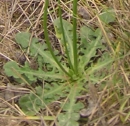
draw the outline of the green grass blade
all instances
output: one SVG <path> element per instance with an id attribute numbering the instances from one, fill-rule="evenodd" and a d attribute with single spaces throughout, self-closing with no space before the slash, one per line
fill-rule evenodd
<path id="1" fill-rule="evenodd" d="M 53 50 L 50 43 L 48 34 L 47 29 L 47 16 L 48 12 L 47 11 L 49 3 L 49 0 L 47 0 L 45 1 L 44 14 L 43 18 L 44 20 L 43 24 L 44 28 L 44 33 L 46 42 L 49 50 L 51 54 L 55 61 L 61 69 L 65 74 L 71 77 L 71 76 L 63 67 L 57 59 L 53 52 Z"/>
<path id="2" fill-rule="evenodd" d="M 73 67 L 72 63 L 70 59 L 69 52 L 67 48 L 67 45 L 65 35 L 63 24 L 62 18 L 61 14 L 62 16 L 60 4 L 60 0 L 58 1 L 59 5 L 59 11 L 60 23 L 63 35 L 63 42 L 65 46 L 65 51 L 68 59 L 68 63 L 69 63 L 71 69 L 74 70 L 74 65 Z"/>
<path id="3" fill-rule="evenodd" d="M 73 3 L 73 46 L 74 60 L 74 68 L 76 75 L 78 72 L 78 58 L 77 51 L 78 53 L 77 48 L 77 32 L 76 34 L 77 26 L 77 21 L 76 17 L 77 13 L 77 0 L 74 0 Z"/>

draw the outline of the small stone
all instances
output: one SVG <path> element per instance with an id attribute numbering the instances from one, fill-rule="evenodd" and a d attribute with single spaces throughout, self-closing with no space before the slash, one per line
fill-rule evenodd
<path id="1" fill-rule="evenodd" d="M 80 16 L 84 19 L 89 20 L 90 18 L 89 11 L 88 13 L 87 9 L 84 8 L 86 7 L 79 7 L 78 12 L 79 16 Z"/>

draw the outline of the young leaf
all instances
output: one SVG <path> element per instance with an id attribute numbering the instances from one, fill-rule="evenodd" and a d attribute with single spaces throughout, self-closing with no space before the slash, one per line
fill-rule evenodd
<path id="1" fill-rule="evenodd" d="M 70 59 L 73 66 L 74 66 L 73 61 L 74 61 L 73 58 L 74 57 L 73 54 L 73 31 L 72 33 L 73 28 L 72 24 L 63 19 L 62 18 L 64 31 L 65 37 L 65 41 L 67 45 L 67 50 L 69 53 Z M 60 20 L 59 18 L 58 18 L 54 20 L 54 25 L 57 38 L 60 39 L 61 44 L 64 48 L 65 44 L 64 46 L 63 34 L 61 25 Z"/>
<path id="2" fill-rule="evenodd" d="M 49 104 L 54 101 L 61 97 L 65 97 L 66 95 L 64 91 L 65 89 L 64 85 L 60 84 L 56 84 L 56 83 L 51 84 L 51 85 L 46 83 L 44 89 L 40 86 L 39 86 L 35 88 L 36 92 L 35 94 L 33 93 L 27 94 L 22 96 L 19 101 L 19 104 L 22 109 L 25 113 L 30 115 L 34 115 L 38 113 L 40 109 L 44 109 L 45 107 L 45 105 Z"/>
<path id="3" fill-rule="evenodd" d="M 94 40 L 95 38 L 94 34 L 95 34 L 93 30 L 91 28 L 84 26 L 82 27 L 81 27 L 80 31 L 81 43 L 82 41 L 81 45 L 82 44 L 85 46 L 87 42 Z"/>
<path id="4" fill-rule="evenodd" d="M 79 86 L 72 87 L 69 95 L 69 99 L 65 105 L 63 107 L 63 111 L 64 109 L 65 113 L 62 113 L 58 115 L 59 124 L 63 126 L 76 126 L 74 125 L 78 126 L 78 123 L 76 122 L 80 117 L 78 112 L 80 112 L 78 111 L 84 107 L 85 106 L 81 103 L 76 103 L 76 97 L 79 93 L 79 88 L 77 88 L 81 85 L 77 85 Z"/>
<path id="5" fill-rule="evenodd" d="M 98 62 L 87 70 L 88 75 L 89 74 L 92 74 L 94 72 L 102 69 L 110 66 L 114 60 L 109 54 L 105 53 L 104 53 L 101 58 L 99 58 Z"/>
<path id="6" fill-rule="evenodd" d="M 109 8 L 105 10 L 99 15 L 99 17 L 101 20 L 102 21 L 107 24 L 108 24 L 115 21 L 116 18 L 114 10 L 113 10 Z"/>
<path id="7" fill-rule="evenodd" d="M 93 40 L 89 42 L 88 43 L 87 38 L 85 43 L 85 41 L 81 41 L 84 42 L 84 47 L 81 48 L 81 53 L 84 54 L 79 57 L 80 59 L 80 66 L 82 70 L 84 70 L 86 65 L 89 63 L 91 58 L 97 55 L 96 54 L 97 49 L 102 48 L 103 48 L 103 46 L 101 42 L 101 40 L 100 42 L 102 35 L 100 30 L 99 33 L 98 37 L 97 37 Z M 85 40 L 84 39 L 84 37 L 81 35 L 81 38 L 82 36 L 81 40 Z M 82 30 L 83 31 L 79 34 L 83 34 L 81 33 L 84 32 L 86 32 Z M 86 33 L 86 35 L 87 37 L 88 33 Z M 94 35 L 92 36 L 95 36 L 95 32 Z M 83 33 L 84 34 L 85 36 L 85 33 Z"/>
<path id="8" fill-rule="evenodd" d="M 18 79 L 22 78 L 20 77 L 21 75 L 23 79 L 24 78 L 28 83 L 29 81 L 31 85 L 32 82 L 36 82 L 38 78 L 41 79 L 49 79 L 54 81 L 55 80 L 60 79 L 64 80 L 65 79 L 64 75 L 61 74 L 63 73 L 59 73 L 57 72 L 56 74 L 55 70 L 49 71 L 51 72 L 47 71 L 49 72 L 45 72 L 41 69 L 37 70 L 32 70 L 27 62 L 26 62 L 24 66 L 21 67 L 20 68 L 16 62 L 9 61 L 11 62 L 7 62 L 4 66 L 4 69 L 7 76 L 11 77 L 11 76 L 17 79 L 20 78 Z"/>
<path id="9" fill-rule="evenodd" d="M 26 115 L 34 115 L 39 112 L 40 109 L 43 108 L 44 108 L 43 100 L 41 98 L 40 100 L 41 96 L 40 98 L 36 95 L 33 93 L 29 93 L 31 94 L 27 94 L 23 96 L 19 99 L 19 104 L 23 111 Z"/>
<path id="10" fill-rule="evenodd" d="M 48 63 L 51 64 L 52 68 L 54 67 L 60 69 L 59 67 L 53 58 L 49 51 L 45 50 L 45 49 L 44 45 L 33 43 L 32 44 L 33 51 L 34 49 L 36 53 L 37 52 L 40 56 L 42 56 L 44 63 Z"/>
<path id="11" fill-rule="evenodd" d="M 27 32 L 20 32 L 22 33 L 17 33 L 15 37 L 16 42 L 22 46 L 22 48 L 27 48 L 29 45 L 31 34 Z"/>
<path id="12" fill-rule="evenodd" d="M 68 94 L 65 94 L 65 90 L 68 89 L 63 85 L 65 84 L 59 83 L 61 84 L 57 84 L 58 82 L 57 83 L 53 83 L 50 85 L 46 84 L 45 87 L 44 93 L 45 92 L 44 98 L 47 99 L 54 99 L 52 100 L 57 99 L 59 98 L 57 97 L 64 97 Z"/>
<path id="13" fill-rule="evenodd" d="M 64 78 L 61 74 L 57 73 L 56 75 L 54 71 L 46 72 L 42 71 L 44 70 L 36 70 L 26 69 L 22 68 L 24 69 L 19 69 L 18 72 L 25 74 L 27 77 L 31 79 L 36 78 L 44 78 L 45 79 L 52 78 L 52 80 L 57 79 L 64 79 Z"/>
<path id="14" fill-rule="evenodd" d="M 61 113 L 60 113 L 58 117 L 59 122 L 59 126 L 79 126 L 78 122 L 76 122 L 80 117 L 78 113 L 67 114 Z M 71 118 L 70 116 L 71 114 Z"/>
<path id="15" fill-rule="evenodd" d="M 37 51 L 33 46 L 34 45 L 39 45 L 39 47 L 44 47 L 45 49 L 45 43 L 43 46 L 42 44 L 38 42 L 38 38 L 33 37 L 31 40 L 30 47 L 29 49 L 30 53 L 29 52 L 30 56 L 36 56 L 38 52 Z"/>
<path id="16" fill-rule="evenodd" d="M 15 71 L 15 70 L 19 70 L 19 67 L 17 63 L 13 61 L 9 61 L 11 62 L 7 62 L 4 66 L 5 67 L 3 67 L 6 75 L 10 77 L 13 76 L 15 78 L 19 78 L 16 72 Z"/>

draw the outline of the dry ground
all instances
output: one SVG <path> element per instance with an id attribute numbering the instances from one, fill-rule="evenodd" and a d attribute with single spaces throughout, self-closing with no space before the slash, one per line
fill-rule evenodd
<path id="1" fill-rule="evenodd" d="M 24 62 L 26 56 L 27 55 L 23 56 L 23 52 L 21 48 L 16 44 L 14 38 L 15 34 L 21 31 L 31 31 L 32 35 L 38 37 L 39 41 L 43 41 L 44 37 L 44 31 L 42 27 L 42 17 L 44 5 L 44 0 L 0 0 L 0 126 L 43 126 L 45 122 L 41 119 L 35 120 L 34 118 L 33 120 L 22 117 L 24 115 L 20 109 L 17 105 L 17 100 L 23 93 L 28 92 L 28 89 L 18 85 L 14 82 L 12 78 L 6 77 L 3 70 L 3 66 L 6 62 L 10 60 L 14 60 L 18 62 Z M 121 122 L 120 115 L 124 116 L 128 114 L 130 110 L 130 101 L 128 97 L 127 103 L 123 110 L 124 111 L 118 111 L 123 104 L 123 102 L 120 102 L 120 98 L 118 92 L 121 92 L 123 97 L 125 98 L 130 96 L 130 79 L 129 81 L 130 75 L 130 70 L 125 71 L 124 64 L 121 68 L 119 65 L 119 74 L 124 80 L 123 84 L 119 82 L 111 89 L 106 87 L 102 92 L 98 92 L 98 100 L 102 95 L 106 99 L 101 105 L 103 111 L 98 115 L 103 116 L 92 126 L 130 126 L 130 117 L 126 120 L 124 124 Z M 124 51 L 126 55 L 130 48 L 125 47 L 125 43 L 130 46 L 130 39 L 129 41 L 130 33 L 130 1 L 124 0 L 125 1 L 119 0 L 109 0 L 103 3 L 105 5 L 114 8 L 117 16 L 117 23 L 112 25 L 111 29 L 114 36 L 115 43 L 121 42 L 121 46 Z M 79 22 L 79 26 L 83 25 L 83 24 L 87 25 L 89 24 L 93 26 L 99 25 L 95 23 L 94 13 L 85 5 L 84 0 L 79 0 L 79 7 L 78 12 L 81 17 L 78 22 Z M 50 35 L 50 39 L 52 40 L 52 44 L 57 48 L 57 44 L 53 36 L 53 28 L 52 21 L 57 17 L 56 13 L 57 9 L 55 8 L 57 3 L 56 0 L 50 0 L 50 10 L 54 10 L 49 15 L 48 27 Z M 62 6 L 64 11 L 63 16 L 68 20 L 69 20 L 71 13 L 67 13 L 70 11 L 71 5 L 69 2 L 62 2 Z M 122 65 L 125 62 L 129 67 L 130 61 L 129 56 L 121 61 Z M 93 3 L 97 10 L 100 11 L 102 6 L 97 2 Z M 125 35 L 123 31 L 129 32 L 129 37 Z M 88 126 L 87 124 L 81 123 L 81 126 Z M 107 124 L 104 119 L 107 114 Z M 116 89 L 121 89 L 114 93 L 116 94 L 112 93 L 117 90 Z"/>

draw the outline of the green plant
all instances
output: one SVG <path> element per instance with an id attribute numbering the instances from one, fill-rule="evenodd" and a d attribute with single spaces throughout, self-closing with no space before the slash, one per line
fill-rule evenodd
<path id="1" fill-rule="evenodd" d="M 26 84 L 31 86 L 31 84 L 37 82 L 38 79 L 45 82 L 44 87 L 40 86 L 36 86 L 34 90 L 33 90 L 28 94 L 23 95 L 19 100 L 19 104 L 25 114 L 30 115 L 34 115 L 38 114 L 41 109 L 45 109 L 51 103 L 62 98 L 65 100 L 61 103 L 61 109 L 63 112 L 58 113 L 58 122 L 59 126 L 78 126 L 78 121 L 80 117 L 79 114 L 79 110 L 85 106 L 80 102 L 76 102 L 76 97 L 88 91 L 88 83 L 93 84 L 99 83 L 103 78 L 108 76 L 109 72 L 108 70 L 114 60 L 112 56 L 107 52 L 105 47 L 102 43 L 101 40 L 103 37 L 101 30 L 98 28 L 93 30 L 92 28 L 84 26 L 80 28 L 79 34 L 76 33 L 77 27 L 77 21 L 76 17 L 77 13 L 77 0 L 74 0 L 73 7 L 73 25 L 61 17 L 61 9 L 59 5 L 59 18 L 54 20 L 54 25 L 57 39 L 59 40 L 62 49 L 64 53 L 62 54 L 57 50 L 52 49 L 49 39 L 47 29 L 47 10 L 49 1 L 45 1 L 44 22 L 44 31 L 46 43 L 41 44 L 36 37 L 31 38 L 31 34 L 27 32 L 23 32 L 16 34 L 15 39 L 16 41 L 26 53 L 29 49 L 29 55 L 37 60 L 38 67 L 37 70 L 32 69 L 27 61 L 22 66 L 17 63 L 13 61 L 7 62 L 4 66 L 5 72 L 8 76 L 12 76 L 19 82 L 23 82 Z M 101 56 L 97 51 L 105 52 Z M 106 22 L 107 18 L 104 23 L 110 23 Z"/>

